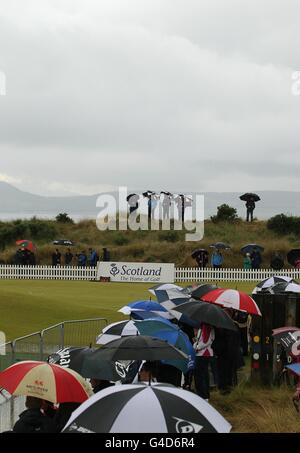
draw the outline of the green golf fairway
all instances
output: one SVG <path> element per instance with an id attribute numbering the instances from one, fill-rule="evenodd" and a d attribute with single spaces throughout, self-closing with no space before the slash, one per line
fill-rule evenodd
<path id="1" fill-rule="evenodd" d="M 151 286 L 147 284 L 125 283 L 106 283 L 78 281 L 22 280 L 0 280 L 0 330 L 6 334 L 6 341 L 35 332 L 65 320 L 71 320 L 101 317 L 106 318 L 110 322 L 126 319 L 122 314 L 117 312 L 121 307 L 135 300 L 149 299 L 150 295 L 147 289 Z M 256 283 L 220 282 L 220 286 L 233 288 L 250 293 L 255 286 Z"/>

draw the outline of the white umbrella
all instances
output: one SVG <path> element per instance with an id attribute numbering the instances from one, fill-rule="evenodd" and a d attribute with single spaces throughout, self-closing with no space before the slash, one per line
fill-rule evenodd
<path id="1" fill-rule="evenodd" d="M 176 433 L 183 434 L 206 433 L 230 433 L 231 425 L 211 405 L 194 393 L 164 384 L 149 385 L 138 384 L 117 386 L 108 388 L 96 394 L 74 411 L 63 432 L 74 433 Z"/>

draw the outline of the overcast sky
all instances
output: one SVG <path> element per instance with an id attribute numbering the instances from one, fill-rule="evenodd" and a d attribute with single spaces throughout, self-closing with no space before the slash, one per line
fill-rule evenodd
<path id="1" fill-rule="evenodd" d="M 91 194 L 123 185 L 138 189 L 182 191 L 219 191 L 300 190 L 300 126 L 300 97 L 292 94 L 292 73 L 300 70 L 299 34 L 300 24 L 300 0 L 11 0 L 0 4 L 0 69 L 6 78 L 6 96 L 0 96 L 0 180 L 8 181 L 22 189 L 41 194 L 63 195 L 69 193 Z"/>

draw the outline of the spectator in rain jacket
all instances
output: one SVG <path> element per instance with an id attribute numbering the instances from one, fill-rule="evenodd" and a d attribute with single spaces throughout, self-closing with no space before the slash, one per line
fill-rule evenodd
<path id="1" fill-rule="evenodd" d="M 81 267 L 86 267 L 87 263 L 87 257 L 84 251 L 83 251 L 77 256 L 78 258 L 78 266 Z"/>
<path id="2" fill-rule="evenodd" d="M 198 331 L 195 330 L 196 337 L 193 346 L 195 350 L 196 354 L 196 359 L 194 373 L 195 385 L 197 394 L 204 399 L 208 400 L 210 395 L 210 391 L 209 368 L 210 360 L 214 355 L 212 344 L 215 338 L 215 334 L 214 329 L 212 326 L 203 323 Z"/>
<path id="3" fill-rule="evenodd" d="M 96 267 L 98 260 L 98 256 L 96 251 L 91 248 L 89 250 L 90 254 L 89 255 L 89 259 L 88 259 L 90 267 Z"/>
<path id="4" fill-rule="evenodd" d="M 221 268 L 223 263 L 223 257 L 219 250 L 215 250 L 217 251 L 214 251 L 211 257 L 211 264 L 213 267 L 214 268 Z"/>
<path id="5" fill-rule="evenodd" d="M 13 431 L 15 433 L 56 433 L 56 427 L 54 421 L 43 413 L 41 409 L 44 401 L 38 398 L 30 397 L 26 397 L 26 404 L 27 410 L 20 414 L 19 419 L 14 426 Z"/>
<path id="6" fill-rule="evenodd" d="M 250 255 L 250 253 L 246 253 L 246 256 L 244 257 L 243 266 L 244 269 L 252 269 L 252 261 Z"/>
<path id="7" fill-rule="evenodd" d="M 258 249 L 254 249 L 254 250 L 251 257 L 252 263 L 252 268 L 255 269 L 259 269 L 262 262 L 262 258 L 260 253 Z"/>

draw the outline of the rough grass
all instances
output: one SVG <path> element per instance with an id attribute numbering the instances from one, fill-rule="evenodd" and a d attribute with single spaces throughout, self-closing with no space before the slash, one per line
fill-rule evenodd
<path id="1" fill-rule="evenodd" d="M 185 242 L 185 231 L 177 231 L 175 236 L 161 231 L 99 231 L 94 220 L 85 220 L 73 225 L 62 224 L 52 221 L 46 221 L 55 225 L 57 233 L 57 239 L 63 238 L 72 240 L 77 244 L 73 249 L 74 254 L 92 247 L 102 254 L 102 247 L 109 247 L 112 260 L 137 261 L 152 261 L 173 262 L 179 266 L 195 266 L 195 261 L 190 257 L 193 249 L 201 247 L 208 248 L 211 243 L 218 241 L 223 241 L 229 243 L 233 249 L 224 253 L 225 259 L 224 267 L 242 267 L 243 258 L 239 249 L 247 243 L 256 242 L 266 247 L 263 256 L 263 266 L 269 267 L 271 255 L 275 250 L 281 251 L 284 255 L 299 243 L 299 238 L 294 235 L 279 236 L 267 229 L 266 222 L 260 221 L 249 223 L 242 221 L 234 223 L 220 223 L 216 224 L 209 221 L 205 221 L 205 228 L 204 239 L 200 242 Z M 37 259 L 40 264 L 51 264 L 51 255 L 55 247 L 51 245 L 51 241 L 40 239 L 36 241 L 38 248 Z M 13 241 L 0 255 L 0 259 L 6 262 L 10 262 L 16 250 Z M 60 251 L 64 253 L 66 249 L 62 246 Z"/>
<path id="2" fill-rule="evenodd" d="M 230 395 L 221 395 L 217 392 L 213 392 L 210 401 L 213 406 L 232 424 L 233 428 L 232 432 L 241 433 L 296 433 L 300 431 L 300 416 L 296 411 L 293 405 L 291 397 L 294 390 L 288 387 L 274 388 L 262 388 L 245 383 L 241 383 Z"/>

